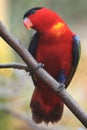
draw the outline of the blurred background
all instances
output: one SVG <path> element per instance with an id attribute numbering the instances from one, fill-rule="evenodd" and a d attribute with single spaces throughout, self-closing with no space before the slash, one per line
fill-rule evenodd
<path id="1" fill-rule="evenodd" d="M 85 0 L 74 0 L 76 1 L 70 0 L 54 0 L 56 1 L 47 0 L 0 0 L 0 19 L 6 26 L 11 33 L 22 42 L 24 47 L 28 49 L 28 45 L 33 32 L 32 30 L 30 31 L 25 28 L 23 24 L 23 16 L 26 11 L 27 10 L 33 7 L 40 6 L 44 6 L 49 8 L 55 11 L 65 20 L 68 25 L 72 30 L 74 32 L 80 36 L 81 42 L 81 57 L 77 71 L 72 81 L 67 90 L 72 96 L 79 104 L 84 111 L 87 112 L 87 44 L 87 1 Z M 54 125 L 50 124 L 47 127 L 43 122 L 42 124 L 38 126 L 35 124 L 31 125 L 33 121 L 31 119 L 31 112 L 29 106 L 29 104 L 34 87 L 31 79 L 28 75 L 24 70 L 2 69 L 0 71 L 0 109 L 4 109 L 4 107 L 10 107 L 14 112 L 21 113 L 28 116 L 30 119 L 30 124 L 29 124 L 21 119 L 14 118 L 14 115 L 12 116 L 0 110 L 0 130 L 30 130 L 34 129 L 35 125 L 35 129 L 52 130 L 82 130 L 86 130 L 83 126 L 69 110 L 65 105 L 65 107 L 63 116 L 61 120 L 61 121 Z M 9 63 L 14 62 L 23 63 L 23 62 L 19 56 L 0 38 L 0 64 L 3 63 Z"/>

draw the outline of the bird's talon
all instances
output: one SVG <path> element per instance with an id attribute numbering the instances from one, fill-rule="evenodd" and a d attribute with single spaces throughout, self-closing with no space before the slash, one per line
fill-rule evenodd
<path id="1" fill-rule="evenodd" d="M 61 92 L 65 87 L 65 84 L 64 83 L 60 83 L 58 90 Z"/>
<path id="2" fill-rule="evenodd" d="M 44 64 L 40 63 L 38 63 L 38 65 L 36 69 L 43 68 L 44 66 Z"/>

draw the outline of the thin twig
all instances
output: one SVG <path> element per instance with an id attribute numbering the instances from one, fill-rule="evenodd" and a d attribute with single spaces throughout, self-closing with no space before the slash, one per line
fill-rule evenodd
<path id="1" fill-rule="evenodd" d="M 47 86 L 52 88 L 58 95 L 61 99 L 72 112 L 79 120 L 80 121 L 81 121 L 83 125 L 87 128 L 87 115 L 81 108 L 78 104 L 65 89 L 64 86 L 60 86 L 60 85 L 57 81 L 53 79 L 53 77 L 48 74 L 43 68 L 35 69 L 38 67 L 38 63 L 37 62 L 31 55 L 28 51 L 21 46 L 19 41 L 14 37 L 13 36 L 13 35 L 9 33 L 4 25 L 0 22 L 0 33 L 2 38 L 17 52 L 27 65 L 28 67 L 29 65 L 29 68 L 35 75 L 39 77 L 39 79 L 43 81 Z"/>
<path id="2" fill-rule="evenodd" d="M 20 69 L 25 69 L 23 70 L 28 71 L 29 70 L 27 66 L 23 64 L 17 63 L 11 63 L 7 64 L 0 64 L 0 69 L 7 68 Z"/>

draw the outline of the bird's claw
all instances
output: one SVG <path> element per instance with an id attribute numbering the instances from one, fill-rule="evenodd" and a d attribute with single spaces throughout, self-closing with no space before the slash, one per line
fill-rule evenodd
<path id="1" fill-rule="evenodd" d="M 39 68 L 43 68 L 44 66 L 44 64 L 40 63 L 38 63 L 38 66 L 33 70 L 35 71 L 39 69 Z M 28 75 L 31 76 L 32 74 L 33 73 L 28 71 Z"/>
<path id="2" fill-rule="evenodd" d="M 58 90 L 60 92 L 65 88 L 65 84 L 64 83 L 60 83 Z"/>
<path id="3" fill-rule="evenodd" d="M 40 63 L 38 63 L 38 67 L 37 65 L 36 70 L 40 68 L 43 68 L 44 66 L 44 64 Z"/>

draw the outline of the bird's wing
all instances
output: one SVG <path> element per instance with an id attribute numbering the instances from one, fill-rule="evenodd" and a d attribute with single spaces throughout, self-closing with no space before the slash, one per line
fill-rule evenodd
<path id="1" fill-rule="evenodd" d="M 66 88 L 67 87 L 71 80 L 77 68 L 80 57 L 81 51 L 80 39 L 78 35 L 75 35 L 73 38 L 73 49 L 72 54 L 73 58 L 71 59 L 73 59 L 72 64 L 72 68 L 69 76 L 65 83 L 66 84 Z"/>
<path id="2" fill-rule="evenodd" d="M 39 35 L 38 32 L 35 32 L 34 36 L 33 36 L 29 45 L 28 50 L 35 59 L 35 57 L 37 48 L 39 39 Z"/>
<path id="3" fill-rule="evenodd" d="M 38 32 L 35 32 L 34 36 L 33 36 L 29 45 L 28 50 L 35 59 L 36 51 L 38 46 L 39 36 Z M 31 73 L 31 76 L 35 86 L 36 86 L 37 82 L 36 76 L 35 75 Z"/>

